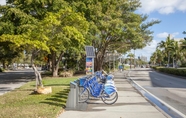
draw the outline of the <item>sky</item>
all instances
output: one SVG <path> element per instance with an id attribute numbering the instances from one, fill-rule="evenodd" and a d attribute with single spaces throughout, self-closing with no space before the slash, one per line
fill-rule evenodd
<path id="1" fill-rule="evenodd" d="M 139 56 L 146 56 L 149 61 L 150 59 L 150 57 L 155 50 L 157 45 L 160 41 L 165 41 L 168 35 L 170 34 L 172 37 L 173 38 L 177 39 L 178 38 L 182 38 L 186 37 L 186 35 L 182 34 L 183 31 L 186 31 L 186 0 L 140 0 L 141 2 L 141 8 L 138 9 L 137 13 L 144 14 L 148 15 L 148 21 L 150 21 L 154 19 L 157 19 L 161 21 L 161 23 L 153 25 L 153 26 L 149 28 L 150 30 L 154 32 L 153 35 L 153 39 L 149 46 L 146 46 L 145 48 L 138 50 L 140 49 L 134 51 L 133 49 L 131 52 L 134 53 L 136 58 Z M 0 4 L 2 5 L 5 4 L 5 0 L 0 0 Z"/>
<path id="2" fill-rule="evenodd" d="M 139 8 L 138 12 L 142 14 L 146 14 L 149 16 L 148 19 L 149 21 L 153 19 L 157 19 L 161 21 L 161 23 L 153 25 L 153 26 L 149 28 L 150 30 L 154 32 L 153 35 L 153 40 L 150 44 L 150 46 L 147 46 L 141 50 L 136 50 L 135 52 L 135 56 L 137 57 L 142 55 L 147 57 L 148 60 L 150 60 L 150 57 L 155 50 L 158 42 L 165 41 L 168 35 L 170 34 L 172 37 L 172 38 L 177 39 L 186 37 L 186 35 L 182 34 L 184 30 L 185 32 L 186 30 L 186 0 L 140 0 L 141 2 L 141 8 Z M 134 53 L 134 51 L 131 52 Z"/>

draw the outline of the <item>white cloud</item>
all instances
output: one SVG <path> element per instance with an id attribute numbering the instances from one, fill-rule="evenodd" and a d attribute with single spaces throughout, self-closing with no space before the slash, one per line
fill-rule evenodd
<path id="1" fill-rule="evenodd" d="M 166 32 L 161 33 L 157 34 L 157 37 L 160 38 L 168 38 L 166 37 L 170 34 Z"/>
<path id="2" fill-rule="evenodd" d="M 171 34 L 173 37 L 176 37 L 176 35 L 179 35 L 179 32 L 175 32 Z"/>
<path id="3" fill-rule="evenodd" d="M 160 14 L 165 14 L 174 13 L 174 7 L 162 7 L 164 8 L 160 8 L 159 11 Z"/>
<path id="4" fill-rule="evenodd" d="M 176 8 L 181 11 L 186 11 L 186 0 L 182 0 L 178 7 Z"/>
<path id="5" fill-rule="evenodd" d="M 146 48 L 136 50 L 135 53 L 135 57 L 137 58 L 139 56 L 143 56 L 147 57 L 148 62 L 149 61 L 152 54 L 156 49 L 157 45 L 158 42 L 155 40 L 154 40 L 149 44 L 151 45 L 144 47 Z"/>
<path id="6" fill-rule="evenodd" d="M 164 32 L 162 33 L 160 33 L 156 35 L 158 38 L 167 38 L 169 34 L 170 34 L 172 38 L 177 37 L 175 36 L 179 35 L 179 32 L 170 33 Z"/>
<path id="7" fill-rule="evenodd" d="M 177 10 L 182 11 L 186 11 L 186 0 L 141 0 L 142 6 L 139 10 L 140 11 L 143 13 L 144 13 L 148 14 L 152 12 L 157 11 L 162 14 L 168 14 L 173 13 Z"/>
<path id="8" fill-rule="evenodd" d="M 0 0 L 0 5 L 5 5 L 6 3 L 6 1 L 4 0 Z"/>

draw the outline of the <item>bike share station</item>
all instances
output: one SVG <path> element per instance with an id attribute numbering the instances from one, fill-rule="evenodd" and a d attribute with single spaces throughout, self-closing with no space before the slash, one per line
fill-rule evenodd
<path id="1" fill-rule="evenodd" d="M 103 70 L 94 72 L 94 60 L 95 56 L 94 47 L 90 46 L 86 46 L 85 48 L 86 52 L 86 76 L 80 78 L 72 82 L 70 82 L 70 93 L 69 91 L 66 107 L 67 110 L 86 110 L 87 108 L 87 101 L 89 100 L 93 100 L 93 99 L 97 100 L 101 99 L 105 104 L 110 105 L 114 104 L 117 101 L 118 97 L 117 89 L 115 86 L 114 81 L 114 77 L 112 74 L 108 74 Z"/>
<path id="2" fill-rule="evenodd" d="M 86 110 L 87 104 L 86 102 L 79 102 L 79 85 L 78 85 L 79 83 L 77 79 L 76 81 L 70 82 L 70 92 L 69 92 L 67 101 L 66 105 L 66 109 L 69 110 Z M 86 56 L 86 75 L 89 75 L 94 74 L 94 60 L 95 56 L 94 47 L 92 46 L 85 46 Z"/>

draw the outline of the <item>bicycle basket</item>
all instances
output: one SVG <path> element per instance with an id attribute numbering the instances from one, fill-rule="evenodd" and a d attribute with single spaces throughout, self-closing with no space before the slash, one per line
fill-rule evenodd
<path id="1" fill-rule="evenodd" d="M 114 76 L 113 75 L 109 75 L 105 78 L 108 80 L 113 80 Z"/>
<path id="2" fill-rule="evenodd" d="M 79 86 L 84 86 L 86 79 L 87 78 L 80 78 L 79 81 Z"/>

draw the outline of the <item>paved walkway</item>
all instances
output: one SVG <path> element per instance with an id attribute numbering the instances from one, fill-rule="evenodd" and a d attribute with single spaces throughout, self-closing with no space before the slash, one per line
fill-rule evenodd
<path id="1" fill-rule="evenodd" d="M 58 118 L 105 118 L 103 117 L 108 118 L 167 118 L 168 116 L 158 108 L 155 106 L 154 106 L 146 99 L 133 87 L 132 86 L 125 77 L 125 72 L 116 72 L 114 76 L 115 80 L 115 84 L 117 88 L 119 97 L 118 98 L 117 102 L 113 105 L 108 105 L 104 104 L 101 100 L 91 100 L 87 106 L 86 110 L 82 111 L 71 110 L 67 110 L 61 114 Z"/>

